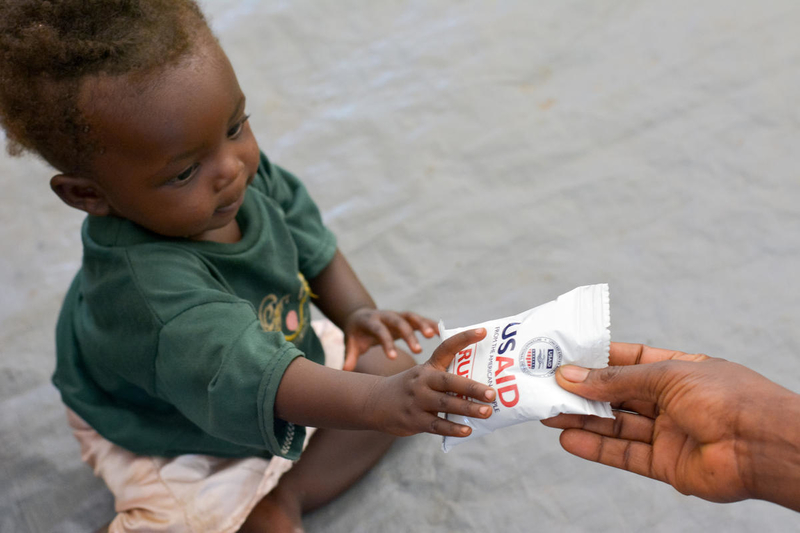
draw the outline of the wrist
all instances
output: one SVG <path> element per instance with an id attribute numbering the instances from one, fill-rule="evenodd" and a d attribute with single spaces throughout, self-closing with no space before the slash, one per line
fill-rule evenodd
<path id="1" fill-rule="evenodd" d="M 759 401 L 753 401 L 748 413 L 741 417 L 742 425 L 740 432 L 742 447 L 741 459 L 739 464 L 740 472 L 751 497 L 770 501 L 800 511 L 800 395 L 776 385 L 777 391 Z"/>
<path id="2" fill-rule="evenodd" d="M 368 388 L 364 390 L 362 407 L 361 408 L 361 418 L 365 423 L 367 429 L 378 431 L 384 431 L 382 422 L 385 418 L 379 415 L 381 400 L 384 395 L 383 388 L 387 382 L 385 377 L 374 376 L 375 378 Z"/>
<path id="3" fill-rule="evenodd" d="M 371 302 L 363 302 L 365 303 L 349 308 L 344 315 L 343 325 L 342 329 L 346 330 L 347 325 L 350 323 L 353 318 L 362 313 L 367 312 L 371 312 L 377 310 L 375 304 Z"/>
<path id="4" fill-rule="evenodd" d="M 279 385 L 275 400 L 274 412 L 276 417 L 297 424 L 322 428 L 357 430 L 374 429 L 376 418 L 368 409 L 373 390 L 385 379 L 379 376 L 355 372 L 342 372 L 312 362 L 302 357 L 298 357 L 287 368 Z"/>

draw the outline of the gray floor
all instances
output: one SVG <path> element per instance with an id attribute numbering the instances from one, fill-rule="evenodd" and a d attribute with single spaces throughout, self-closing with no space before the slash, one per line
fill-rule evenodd
<path id="1" fill-rule="evenodd" d="M 800 270 L 800 3 L 793 1 L 503 1 L 207 1 L 205 6 L 247 92 L 252 122 L 263 150 L 304 179 L 361 278 L 382 307 L 416 310 L 455 326 L 519 312 L 585 283 L 608 282 L 612 290 L 612 338 L 705 353 L 735 360 L 796 391 L 800 390 L 800 311 L 795 278 Z M 557 432 L 534 423 L 512 427 L 442 455 L 437 437 L 421 436 L 402 441 L 379 466 L 343 498 L 307 518 L 309 532 L 430 531 L 788 531 L 800 528 L 800 515 L 761 501 L 720 506 L 679 494 L 665 485 L 576 459 L 558 448 Z M 53 326 L 62 296 L 80 261 L 79 214 L 60 204 L 48 188 L 49 169 L 31 158 L 0 157 L 3 187 L 0 214 L 0 532 L 86 532 L 112 516 L 112 499 L 80 459 L 49 377 L 53 368 Z"/>

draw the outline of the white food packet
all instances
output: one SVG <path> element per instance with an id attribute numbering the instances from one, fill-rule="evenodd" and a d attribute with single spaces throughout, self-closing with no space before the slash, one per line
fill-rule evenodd
<path id="1" fill-rule="evenodd" d="M 497 429 L 527 421 L 546 419 L 561 413 L 593 415 L 606 418 L 614 418 L 609 403 L 588 400 L 562 389 L 556 382 L 555 371 L 558 366 L 569 364 L 590 368 L 601 368 L 608 365 L 610 341 L 610 318 L 609 291 L 607 283 L 579 287 L 547 303 L 513 316 L 460 328 L 446 329 L 440 320 L 439 327 L 442 341 L 462 331 L 482 327 L 486 328 L 487 334 L 483 340 L 464 349 L 455 356 L 447 371 L 494 387 L 497 394 L 494 402 L 490 403 L 494 411 L 487 420 L 448 414 L 446 419 L 472 427 L 472 433 L 466 437 L 444 437 L 442 447 L 446 453 L 453 447 L 466 441 L 492 432 Z"/>

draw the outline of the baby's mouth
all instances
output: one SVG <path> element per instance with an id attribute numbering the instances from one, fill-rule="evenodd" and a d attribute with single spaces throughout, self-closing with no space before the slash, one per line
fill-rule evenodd
<path id="1" fill-rule="evenodd" d="M 220 207 L 215 210 L 215 214 L 226 214 L 236 210 L 240 207 L 244 200 L 245 192 L 243 192 L 238 198 L 238 199 L 231 203 L 222 207 Z"/>

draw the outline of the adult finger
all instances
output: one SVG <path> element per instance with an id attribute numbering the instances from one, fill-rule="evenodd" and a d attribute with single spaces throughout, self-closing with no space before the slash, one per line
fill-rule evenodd
<path id="1" fill-rule="evenodd" d="M 472 344 L 474 344 L 483 339 L 486 335 L 486 330 L 484 327 L 460 332 L 442 342 L 434 351 L 427 363 L 437 369 L 442 371 L 446 371 L 453 358 L 460 352 Z"/>
<path id="2" fill-rule="evenodd" d="M 649 402 L 634 400 L 629 401 L 615 402 L 611 402 L 612 409 L 617 410 L 631 412 L 640 415 L 645 416 L 651 419 L 655 419 L 659 414 L 660 410 L 657 404 Z"/>
<path id="3" fill-rule="evenodd" d="M 559 367 L 556 373 L 557 382 L 563 388 L 587 399 L 611 402 L 640 401 L 649 402 L 658 404 L 664 393 L 679 380 L 693 371 L 690 363 L 678 361 L 663 361 L 657 363 L 628 366 L 612 366 L 592 370 L 571 365 Z"/>
<path id="4" fill-rule="evenodd" d="M 647 443 L 651 443 L 655 424 L 652 419 L 631 413 L 615 412 L 616 419 L 600 418 L 595 416 L 562 414 L 542 421 L 545 426 L 562 429 L 580 429 L 603 436 Z"/>
<path id="5" fill-rule="evenodd" d="M 682 360 L 690 360 L 694 361 L 707 359 L 707 356 L 700 354 L 688 354 L 683 352 L 665 349 L 655 348 L 640 344 L 636 344 L 612 342 L 610 346 L 609 361 L 609 366 L 626 366 L 651 363 L 675 359 Z"/>
<path id="6" fill-rule="evenodd" d="M 652 469 L 653 448 L 650 444 L 609 437 L 578 429 L 567 429 L 560 435 L 560 442 L 563 448 L 570 453 L 582 458 L 656 479 Z"/>

